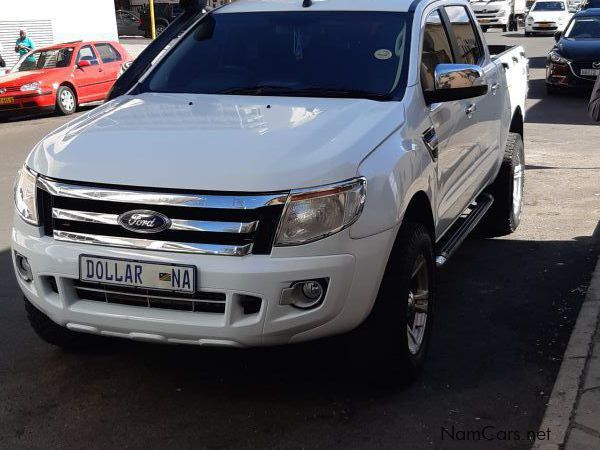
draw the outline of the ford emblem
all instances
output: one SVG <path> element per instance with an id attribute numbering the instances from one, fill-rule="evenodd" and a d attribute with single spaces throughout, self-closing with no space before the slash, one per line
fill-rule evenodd
<path id="1" fill-rule="evenodd" d="M 138 233 L 158 233 L 167 230 L 171 225 L 171 220 L 163 214 L 154 211 L 146 210 L 133 210 L 121 214 L 118 218 L 119 225 L 130 231 Z"/>

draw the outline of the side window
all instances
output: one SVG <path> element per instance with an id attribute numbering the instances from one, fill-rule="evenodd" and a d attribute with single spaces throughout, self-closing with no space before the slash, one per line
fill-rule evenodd
<path id="1" fill-rule="evenodd" d="M 77 63 L 78 63 L 83 60 L 87 60 L 90 61 L 91 65 L 98 65 L 99 63 L 97 58 L 91 46 L 87 45 L 87 46 L 82 47 L 79 51 L 77 59 Z"/>
<path id="2" fill-rule="evenodd" d="M 456 55 L 456 62 L 464 64 L 478 64 L 484 54 L 479 40 L 476 35 L 474 25 L 465 7 L 463 6 L 450 6 L 445 8 L 450 20 L 453 32 L 456 39 L 456 47 L 459 54 Z"/>
<path id="3" fill-rule="evenodd" d="M 101 44 L 96 44 L 95 46 L 98 53 L 103 63 L 109 63 L 119 61 L 122 59 L 120 54 L 112 45 L 105 43 Z"/>
<path id="4" fill-rule="evenodd" d="M 421 58 L 421 81 L 423 90 L 433 90 L 434 86 L 434 75 L 436 66 L 442 64 L 453 63 L 451 48 L 447 34 L 439 12 L 436 10 L 429 14 L 426 20 L 424 29 L 422 53 Z"/>

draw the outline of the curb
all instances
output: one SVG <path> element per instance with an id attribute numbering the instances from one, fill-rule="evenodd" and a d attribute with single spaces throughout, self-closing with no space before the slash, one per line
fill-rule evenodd
<path id="1" fill-rule="evenodd" d="M 583 381 L 586 364 L 590 355 L 594 338 L 600 317 L 600 259 L 599 259 L 591 279 L 590 285 L 571 336 L 540 427 L 540 431 L 551 431 L 549 440 L 534 443 L 532 450 L 556 450 L 563 449 L 567 441 L 571 419 L 574 415 L 576 404 L 578 399 L 580 386 Z"/>

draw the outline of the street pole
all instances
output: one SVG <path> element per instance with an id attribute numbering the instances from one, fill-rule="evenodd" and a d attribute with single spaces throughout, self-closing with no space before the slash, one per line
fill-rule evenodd
<path id="1" fill-rule="evenodd" d="M 154 12 L 154 0 L 149 0 L 149 10 L 150 16 L 151 36 L 151 37 L 153 41 L 156 37 L 155 17 Z"/>

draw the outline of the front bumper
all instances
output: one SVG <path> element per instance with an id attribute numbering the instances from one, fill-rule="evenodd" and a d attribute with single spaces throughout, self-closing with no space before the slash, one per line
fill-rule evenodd
<path id="1" fill-rule="evenodd" d="M 595 84 L 595 78 L 577 75 L 576 70 L 572 64 L 557 64 L 549 61 L 546 68 L 546 84 L 552 86 L 560 88 L 583 89 L 590 89 Z"/>
<path id="2" fill-rule="evenodd" d="M 57 324 L 76 331 L 154 342 L 233 346 L 237 347 L 275 345 L 305 341 L 347 332 L 359 325 L 370 314 L 397 230 L 391 230 L 360 240 L 351 239 L 348 230 L 318 242 L 295 248 L 274 249 L 272 255 L 252 255 L 241 257 L 177 254 L 58 242 L 43 234 L 41 229 L 28 225 L 16 217 L 12 235 L 13 263 L 16 251 L 28 259 L 33 271 L 33 282 L 26 282 L 17 276 L 20 287 L 27 299 Z M 193 265 L 197 267 L 198 290 L 226 294 L 225 314 L 200 313 L 140 307 L 79 299 L 74 284 L 79 276 L 79 258 L 81 254 L 173 264 Z M 282 291 L 296 281 L 329 278 L 329 283 L 324 303 L 314 310 L 300 310 L 280 303 Z M 259 313 L 245 315 L 238 302 L 240 295 L 249 295 L 263 299 Z M 54 288 L 49 282 L 52 278 L 57 281 Z"/>
<path id="3" fill-rule="evenodd" d="M 566 24 L 561 24 L 554 22 L 546 24 L 536 23 L 538 22 L 529 23 L 525 22 L 525 32 L 535 34 L 554 34 L 558 31 L 564 31 Z"/>
<path id="4" fill-rule="evenodd" d="M 55 94 L 51 91 L 45 91 L 40 94 L 36 93 L 7 93 L 0 96 L 0 116 L 5 117 L 27 114 L 44 110 L 54 110 L 56 101 Z"/>

